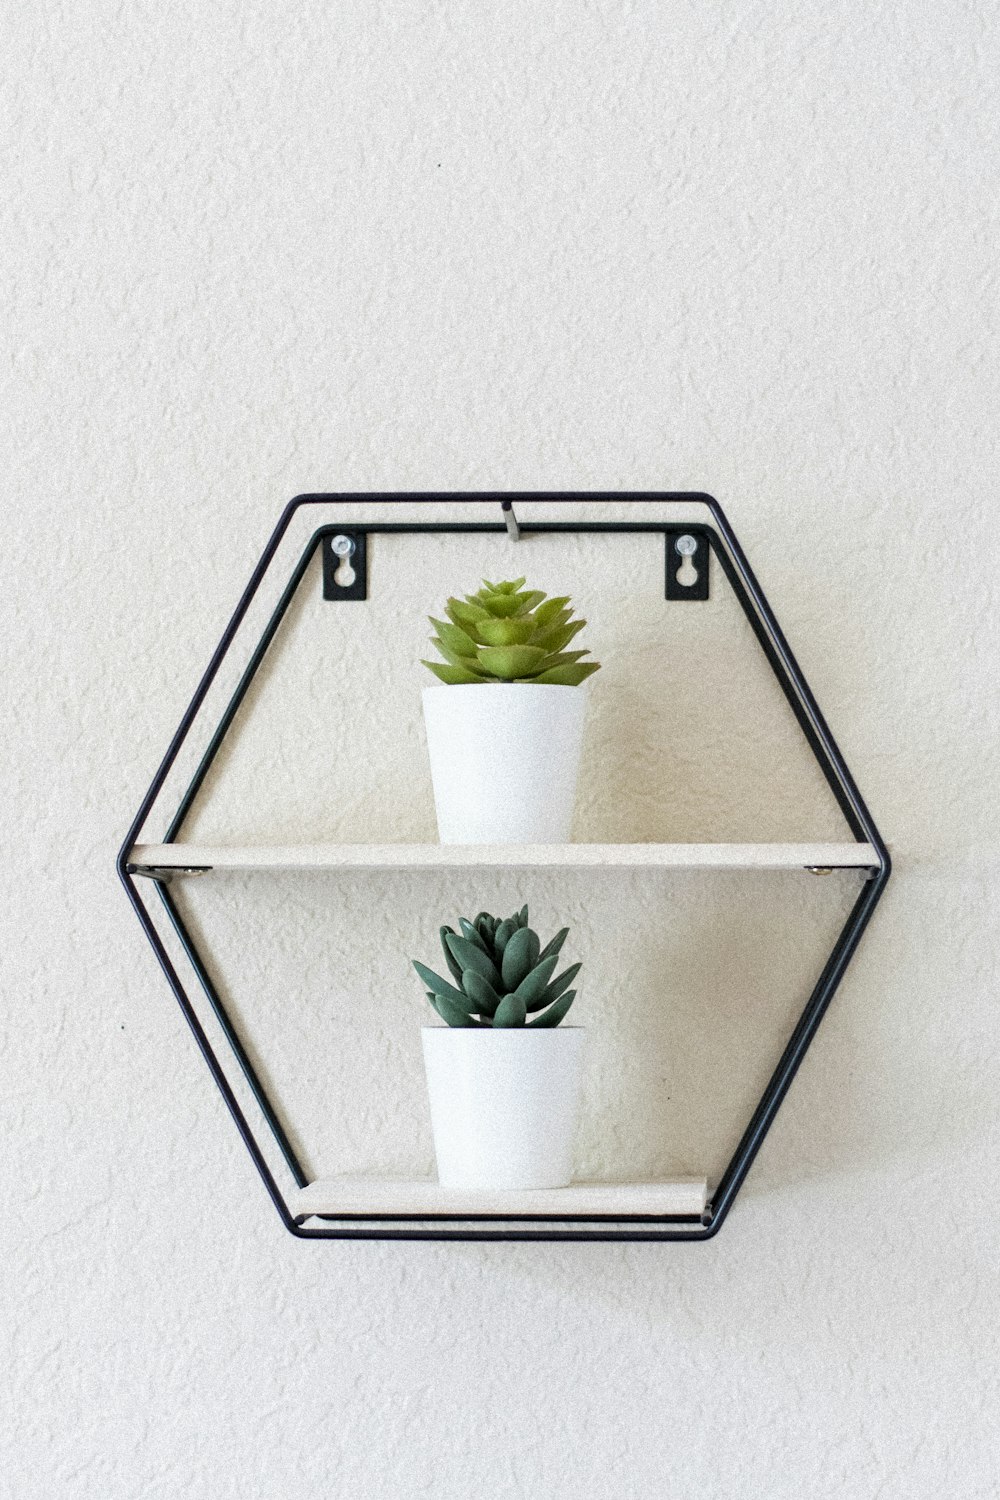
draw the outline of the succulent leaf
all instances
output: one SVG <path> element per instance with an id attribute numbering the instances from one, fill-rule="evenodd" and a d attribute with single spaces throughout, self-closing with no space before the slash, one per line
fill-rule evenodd
<path id="1" fill-rule="evenodd" d="M 499 991 L 504 988 L 503 982 L 493 962 L 480 947 L 464 938 L 451 935 L 446 940 L 455 958 L 463 966 L 463 971 L 469 968 L 475 969 Z"/>
<path id="2" fill-rule="evenodd" d="M 485 978 L 474 969 L 468 969 L 463 976 L 463 987 L 468 997 L 473 1003 L 477 1014 L 493 1017 L 503 998 Z"/>
<path id="3" fill-rule="evenodd" d="M 492 676 L 506 680 L 529 677 L 540 670 L 547 654 L 545 650 L 537 646 L 526 645 L 500 647 L 482 647 L 477 654 L 478 666 Z"/>
<path id="4" fill-rule="evenodd" d="M 456 988 L 433 971 L 418 961 L 411 960 L 414 968 L 426 987 L 434 992 L 438 996 L 446 999 L 452 1004 L 462 1009 L 467 1013 L 471 1013 L 472 1009 L 468 998 L 462 990 Z"/>
<path id="5" fill-rule="evenodd" d="M 463 972 L 461 965 L 456 961 L 445 939 L 448 934 L 455 935 L 452 927 L 445 925 L 439 929 L 440 939 L 447 965 L 455 980 L 461 985 Z"/>
<path id="6" fill-rule="evenodd" d="M 478 1025 L 471 1015 L 462 1010 L 445 997 L 437 995 L 434 1002 L 436 1010 L 449 1027 L 468 1027 Z"/>
<path id="7" fill-rule="evenodd" d="M 528 1004 L 527 1009 L 532 1012 L 542 1009 L 559 998 L 572 983 L 582 966 L 578 962 L 567 969 L 547 986 L 534 1004 Z"/>
<path id="8" fill-rule="evenodd" d="M 541 684 L 558 685 L 573 687 L 578 686 L 588 677 L 599 669 L 600 663 L 578 663 L 549 669 L 538 674 L 533 680 Z"/>
<path id="9" fill-rule="evenodd" d="M 494 943 L 497 954 L 501 957 L 510 938 L 517 929 L 517 923 L 512 917 L 501 922 L 496 931 Z"/>
<path id="10" fill-rule="evenodd" d="M 489 679 L 463 667 L 446 663 L 430 662 L 422 659 L 421 664 L 427 667 L 446 685 L 464 685 L 483 682 Z"/>
<path id="11" fill-rule="evenodd" d="M 463 936 L 480 948 L 483 953 L 492 960 L 491 946 L 480 932 L 477 925 L 469 922 L 464 918 L 459 918 L 459 925 Z"/>
<path id="12" fill-rule="evenodd" d="M 460 669 L 475 673 L 477 669 L 477 663 L 475 657 L 467 657 L 456 651 L 448 644 L 437 637 L 431 637 L 430 643 L 437 649 L 446 662 Z M 544 665 L 549 665 L 547 661 Z"/>
<path id="13" fill-rule="evenodd" d="M 481 605 L 451 597 L 447 601 L 446 612 L 455 625 L 461 628 L 474 627 L 480 619 L 487 617 L 487 612 Z"/>
<path id="14" fill-rule="evenodd" d="M 524 1004 L 528 1012 L 542 1007 L 545 992 L 559 959 L 555 954 L 551 957 L 535 965 L 516 988 L 514 993 Z"/>
<path id="15" fill-rule="evenodd" d="M 539 628 L 544 629 L 555 624 L 558 616 L 564 613 L 568 614 L 567 606 L 571 603 L 569 596 L 562 596 L 548 599 L 535 610 L 535 619 Z"/>
<path id="16" fill-rule="evenodd" d="M 536 644 L 549 653 L 562 651 L 579 631 L 584 628 L 587 622 L 583 619 L 578 619 L 565 624 L 557 625 L 544 630 L 537 634 L 534 639 Z"/>
<path id="17" fill-rule="evenodd" d="M 565 927 L 559 931 L 541 951 L 539 955 L 539 962 L 547 958 L 552 955 L 558 955 L 569 932 L 569 928 Z"/>
<path id="18" fill-rule="evenodd" d="M 576 991 L 569 990 L 548 1009 L 531 1021 L 527 1022 L 527 1026 L 540 1028 L 557 1026 L 565 1017 L 576 995 Z"/>
<path id="19" fill-rule="evenodd" d="M 554 653 L 546 656 L 540 667 L 539 672 L 546 671 L 554 668 L 573 664 L 590 654 L 587 649 L 573 651 Z"/>
<path id="20" fill-rule="evenodd" d="M 532 929 L 522 926 L 508 941 L 502 957 L 502 977 L 504 987 L 509 991 L 514 992 L 527 976 L 537 962 L 540 949 L 539 939 Z"/>
<path id="21" fill-rule="evenodd" d="M 521 1027 L 525 1025 L 526 1013 L 524 1003 L 514 994 L 508 994 L 502 1000 L 498 1006 L 492 1020 L 492 1026 L 502 1028 Z"/>
<path id="22" fill-rule="evenodd" d="M 502 647 L 527 644 L 535 632 L 535 623 L 530 617 L 520 618 L 515 617 L 510 619 L 492 618 L 484 619 L 477 627 L 477 635 L 482 642 L 490 646 Z"/>
<path id="23" fill-rule="evenodd" d="M 471 658 L 475 657 L 477 648 L 476 642 L 466 630 L 458 625 L 437 619 L 433 617 L 428 617 L 436 632 L 438 638 L 459 655 Z"/>
<path id="24" fill-rule="evenodd" d="M 523 604 L 522 596 L 515 594 L 492 594 L 482 598 L 483 605 L 489 615 L 495 618 L 511 618 L 521 613 Z"/>
<path id="25" fill-rule="evenodd" d="M 524 602 L 521 610 L 533 613 L 546 597 L 544 591 L 531 590 L 522 595 Z M 537 627 L 537 617 L 533 617 L 533 622 Z"/>

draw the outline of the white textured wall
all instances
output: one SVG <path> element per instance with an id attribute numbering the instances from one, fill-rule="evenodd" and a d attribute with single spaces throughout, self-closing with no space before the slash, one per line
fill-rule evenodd
<path id="1" fill-rule="evenodd" d="M 2 394 L 6 515 L 1 597 L 5 695 L 3 952 L 2 1498 L 511 1497 L 994 1497 L 999 1297 L 996 1272 L 998 811 L 995 227 L 997 18 L 990 4 L 507 4 L 66 6 L 9 5 L 0 114 L 8 155 L 0 201 L 7 341 Z M 117 886 L 112 855 L 281 503 L 303 488 L 708 488 L 724 501 L 898 860 L 895 880 L 722 1235 L 704 1246 L 304 1245 L 281 1232 Z M 651 887 L 579 875 L 531 891 L 540 913 L 571 918 L 589 967 L 581 1009 L 605 1065 L 590 1071 L 584 1164 L 720 1165 L 835 915 L 825 884 L 782 875 L 756 887 L 699 876 Z M 460 898 L 446 880 L 360 883 L 340 895 L 369 952 L 337 965 L 334 882 L 246 879 L 193 892 L 269 1060 L 318 1165 L 419 1164 L 429 1155 L 415 1050 L 421 1012 L 404 969 L 427 905 Z M 679 618 L 645 588 L 641 547 L 628 577 L 648 616 L 583 543 L 534 561 L 586 600 L 607 665 L 596 681 L 581 827 L 630 835 L 806 832 L 830 812 L 769 708 L 769 686 L 721 596 L 700 612 L 651 693 L 651 668 Z M 398 786 L 400 833 L 428 829 L 410 652 L 430 597 L 413 572 L 367 606 L 302 606 L 202 819 L 259 815 L 269 834 L 387 818 Z M 312 625 L 334 664 L 347 608 L 360 611 L 369 652 L 351 665 L 350 714 L 390 744 L 382 783 L 342 729 Z M 261 736 L 284 682 L 296 717 L 274 719 L 281 756 Z M 722 678 L 709 665 L 730 624 L 737 645 Z M 341 1046 L 359 1014 L 365 1030 L 346 1063 Z M 349 801 L 331 808 L 335 773 L 350 781 Z M 444 544 L 430 581 L 452 577 Z M 621 713 L 634 770 L 621 770 Z M 721 784 L 695 758 L 708 744 Z"/>

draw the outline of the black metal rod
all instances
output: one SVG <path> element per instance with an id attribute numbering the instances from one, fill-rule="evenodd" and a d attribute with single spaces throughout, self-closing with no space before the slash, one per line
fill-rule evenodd
<path id="1" fill-rule="evenodd" d="M 889 877 L 889 869 L 883 868 L 874 882 L 869 882 L 859 897 L 807 1005 L 786 1047 L 745 1132 L 713 1195 L 711 1206 L 713 1223 L 720 1228 L 786 1095 L 804 1056 L 833 997 Z"/>
<path id="2" fill-rule="evenodd" d="M 256 675 L 324 534 L 322 529 L 311 538 L 279 600 L 249 661 L 170 824 L 163 842 L 170 843 L 175 842 L 208 773 Z"/>
<path id="3" fill-rule="evenodd" d="M 281 1193 L 195 1011 L 132 879 L 126 872 L 121 878 L 144 931 L 199 1049 L 222 1096 L 255 1166 L 286 1228 L 293 1234 L 296 1230 L 295 1222 Z"/>
<path id="4" fill-rule="evenodd" d="M 252 602 L 295 512 L 303 501 L 299 499 L 294 499 L 286 505 L 212 656 L 133 820 L 117 858 L 117 867 L 120 878 L 128 885 L 127 859 L 181 749 L 202 704 Z"/>
<path id="5" fill-rule="evenodd" d="M 764 622 L 760 618 L 738 572 L 723 548 L 716 533 L 710 528 L 705 528 L 712 548 L 768 661 L 772 671 L 855 838 L 866 843 L 864 827 L 852 799 L 843 785 L 836 759 L 831 757 L 827 747 L 817 733 L 794 679 L 786 670 L 784 662 L 776 649 Z"/>
<path id="6" fill-rule="evenodd" d="M 181 917 L 176 904 L 162 881 L 156 881 L 157 890 L 178 939 L 233 1053 L 298 1187 L 305 1187 L 310 1180 L 301 1165 L 275 1109 L 270 1100 L 188 929 Z"/>
<path id="7" fill-rule="evenodd" d="M 665 1242 L 701 1242 L 712 1238 L 718 1231 L 718 1226 L 713 1225 L 688 1232 L 666 1230 L 643 1233 L 631 1231 L 568 1231 L 564 1232 L 446 1230 L 397 1230 L 389 1228 L 366 1230 L 319 1230 L 295 1226 L 291 1231 L 297 1238 L 321 1240 L 370 1240 L 497 1242 L 520 1242 L 535 1241 L 549 1243 L 561 1242 L 582 1243 L 590 1242 L 617 1243 Z"/>
<path id="8" fill-rule="evenodd" d="M 887 878 L 891 868 L 889 853 L 852 775 L 784 634 L 736 537 L 721 507 L 714 499 L 710 504 L 723 537 L 735 560 L 744 584 L 765 625 L 775 651 L 801 699 L 807 707 L 826 756 L 834 766 L 851 801 L 865 837 L 864 841 L 872 843 L 878 853 Z"/>

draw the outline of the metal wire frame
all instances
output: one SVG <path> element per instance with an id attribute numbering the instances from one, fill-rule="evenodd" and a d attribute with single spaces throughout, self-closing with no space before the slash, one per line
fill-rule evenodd
<path id="1" fill-rule="evenodd" d="M 828 1007 L 890 877 L 891 863 L 887 848 L 748 561 L 719 503 L 708 494 L 681 492 L 510 492 L 489 494 L 449 493 L 301 494 L 286 505 L 185 712 L 127 834 L 116 863 L 120 878 L 191 1031 L 286 1229 L 298 1238 L 508 1241 L 705 1241 L 720 1230 Z M 584 1222 L 571 1216 L 419 1215 L 338 1216 L 336 1226 L 307 1226 L 292 1214 L 135 883 L 131 852 L 295 514 L 303 507 L 336 504 L 427 504 L 439 502 L 503 504 L 504 519 L 498 522 L 392 522 L 327 524 L 314 531 L 276 605 L 169 825 L 164 842 L 175 841 L 322 538 L 342 530 L 370 534 L 502 532 L 509 529 L 511 506 L 520 503 L 636 502 L 705 507 L 715 526 L 692 524 L 684 529 L 705 534 L 856 840 L 873 845 L 879 865 L 859 895 L 754 1112 L 701 1219 L 686 1216 L 590 1218 Z M 296 1184 L 303 1187 L 309 1179 L 227 1012 L 215 983 L 163 880 L 155 881 L 164 910 Z M 520 533 L 667 533 L 676 521 L 517 521 Z M 342 1227 L 357 1217 L 378 1227 Z"/>

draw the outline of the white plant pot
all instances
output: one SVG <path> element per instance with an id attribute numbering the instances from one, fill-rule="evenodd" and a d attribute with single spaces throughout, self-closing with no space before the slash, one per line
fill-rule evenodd
<path id="1" fill-rule="evenodd" d="M 440 842 L 449 844 L 556 843 L 570 841 L 587 697 L 582 688 L 524 682 L 430 687 L 423 690 L 423 705 Z"/>
<path id="2" fill-rule="evenodd" d="M 449 1188 L 504 1190 L 563 1187 L 570 1183 L 579 1100 L 583 1028 L 471 1028 L 427 1027 L 421 1030 L 439 1182 Z"/>

